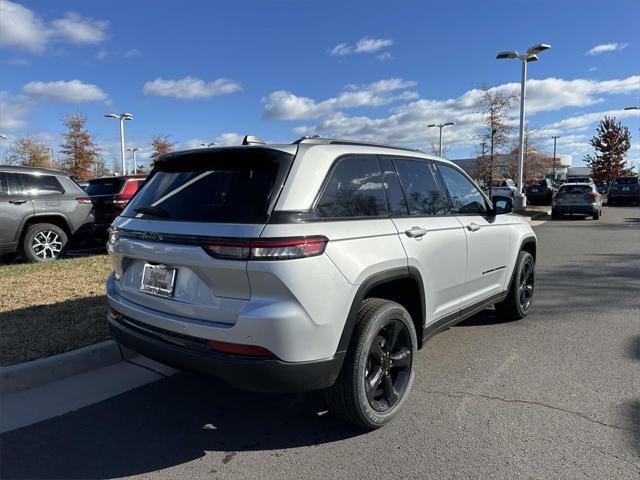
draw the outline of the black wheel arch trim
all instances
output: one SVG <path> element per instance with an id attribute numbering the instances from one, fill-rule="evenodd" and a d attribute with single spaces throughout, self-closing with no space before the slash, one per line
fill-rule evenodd
<path id="1" fill-rule="evenodd" d="M 395 280 L 410 279 L 414 280 L 417 284 L 420 294 L 420 305 L 422 316 L 419 323 L 424 326 L 426 312 L 424 286 L 420 273 L 415 267 L 407 266 L 405 267 L 399 267 L 379 272 L 374 274 L 361 283 L 355 295 L 350 308 L 337 349 L 337 353 L 346 352 L 349 346 L 352 334 L 357 323 L 357 318 L 361 303 L 365 299 L 367 294 L 375 287 Z M 422 328 L 415 328 L 420 337 Z M 421 344 L 419 337 L 419 347 Z"/>

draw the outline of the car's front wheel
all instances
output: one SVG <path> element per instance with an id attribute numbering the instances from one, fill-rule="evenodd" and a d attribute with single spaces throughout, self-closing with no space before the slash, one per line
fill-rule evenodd
<path id="1" fill-rule="evenodd" d="M 497 315 L 500 320 L 516 320 L 521 319 L 528 315 L 532 304 L 535 284 L 535 261 L 532 255 L 525 251 L 520 251 L 517 261 L 509 290 L 506 299 L 495 305 Z"/>
<path id="2" fill-rule="evenodd" d="M 22 245 L 22 250 L 24 255 L 29 261 L 36 262 L 43 262 L 56 260 L 63 252 L 68 240 L 66 233 L 59 227 L 52 224 L 43 223 L 41 224 L 35 224 L 28 227 L 24 235 Z"/>
<path id="3" fill-rule="evenodd" d="M 363 301 L 358 314 L 358 320 L 342 370 L 335 384 L 327 390 L 325 396 L 330 410 L 339 416 L 357 425 L 367 429 L 376 429 L 387 423 L 400 412 L 409 395 L 414 377 L 415 356 L 417 349 L 417 335 L 411 317 L 405 308 L 394 302 L 382 299 L 370 298 Z"/>

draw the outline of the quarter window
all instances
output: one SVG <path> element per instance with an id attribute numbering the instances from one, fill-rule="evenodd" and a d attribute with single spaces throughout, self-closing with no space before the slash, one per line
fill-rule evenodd
<path id="1" fill-rule="evenodd" d="M 487 210 L 486 202 L 484 197 L 473 183 L 459 171 L 451 167 L 444 165 L 438 165 L 438 169 L 448 191 L 452 206 L 452 212 L 458 214 L 485 214 Z"/>
<path id="2" fill-rule="evenodd" d="M 326 186 L 316 207 L 316 213 L 323 217 L 374 217 L 387 215 L 386 200 L 378 160 L 374 157 L 352 157 L 342 159 L 333 172 Z"/>
<path id="3" fill-rule="evenodd" d="M 64 193 L 64 190 L 55 176 L 49 175 L 27 174 L 18 174 L 18 175 L 23 186 L 25 193 L 32 195 L 58 193 Z"/>
<path id="4" fill-rule="evenodd" d="M 403 187 L 410 215 L 417 216 L 441 215 L 446 213 L 446 201 L 436 182 L 429 164 L 423 161 L 411 160 L 395 160 L 395 164 Z"/>

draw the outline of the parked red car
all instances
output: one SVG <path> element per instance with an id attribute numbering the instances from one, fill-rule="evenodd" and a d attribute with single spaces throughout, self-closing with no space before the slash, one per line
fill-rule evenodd
<path id="1" fill-rule="evenodd" d="M 101 233 L 105 233 L 112 222 L 122 211 L 144 181 L 147 176 L 141 175 L 128 175 L 122 176 L 104 177 L 90 180 L 85 192 L 91 200 L 94 206 L 95 224 L 96 230 Z"/>

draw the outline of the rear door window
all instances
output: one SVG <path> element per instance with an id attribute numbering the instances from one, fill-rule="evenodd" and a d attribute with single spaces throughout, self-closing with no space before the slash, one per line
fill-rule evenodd
<path id="1" fill-rule="evenodd" d="M 86 193 L 91 196 L 106 195 L 116 195 L 120 193 L 124 184 L 124 180 L 115 178 L 109 178 L 105 179 L 101 179 L 91 180 L 85 190 Z"/>
<path id="2" fill-rule="evenodd" d="M 402 185 L 405 195 L 410 215 L 416 216 L 437 215 L 442 215 L 446 213 L 446 199 L 440 190 L 428 162 L 416 160 L 405 160 L 396 159 L 394 162 L 396 166 Z"/>
<path id="3" fill-rule="evenodd" d="M 64 189 L 56 177 L 52 175 L 28 174 L 17 174 L 25 193 L 31 195 L 53 194 L 60 193 L 64 193 Z"/>
<path id="4" fill-rule="evenodd" d="M 262 223 L 266 222 L 294 156 L 277 150 L 251 148 L 247 149 L 221 149 L 216 152 L 206 152 L 181 156 L 175 156 L 156 164 L 155 172 L 135 196 L 124 211 L 122 216 L 195 222 L 244 223 Z"/>
<path id="5" fill-rule="evenodd" d="M 333 171 L 323 191 L 315 209 L 316 213 L 322 217 L 340 218 L 359 217 L 378 217 L 387 215 L 386 199 L 382 181 L 380 169 L 377 158 L 373 156 L 361 156 L 359 157 L 348 157 L 341 159 Z"/>

